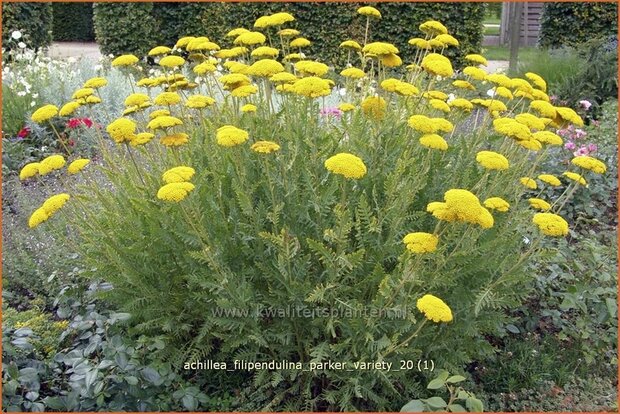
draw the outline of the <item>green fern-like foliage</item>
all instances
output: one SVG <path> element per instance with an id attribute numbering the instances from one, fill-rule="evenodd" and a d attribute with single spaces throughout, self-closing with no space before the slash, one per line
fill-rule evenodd
<path id="1" fill-rule="evenodd" d="M 533 174 L 542 152 L 535 155 L 493 131 L 491 114 L 484 110 L 469 115 L 454 109 L 447 117 L 457 125 L 446 152 L 424 148 L 418 141 L 420 135 L 406 124 L 411 114 L 441 115 L 420 96 L 407 98 L 380 92 L 389 102 L 385 118 L 377 121 L 357 109 L 337 119 L 320 116 L 323 101 L 279 93 L 277 105 L 268 105 L 263 81 L 257 81 L 262 92 L 251 100 L 260 108 L 256 114 L 239 114 L 239 101 L 227 95 L 210 110 L 196 111 L 178 106 L 169 109 L 184 121 L 183 130 L 191 136 L 188 144 L 178 149 L 165 148 L 155 140 L 143 147 L 119 146 L 105 155 L 106 186 L 85 187 L 75 204 L 75 237 L 93 272 L 88 276 L 112 283 L 104 298 L 132 316 L 131 326 L 134 333 L 161 336 L 168 342 L 161 356 L 179 367 L 186 361 L 285 361 L 303 364 L 304 369 L 239 371 L 252 410 L 393 410 L 403 405 L 424 382 L 416 369 L 401 368 L 403 361 L 433 360 L 436 366 L 458 373 L 466 362 L 494 351 L 483 336 L 496 332 L 508 319 L 506 310 L 520 303 L 533 283 L 523 267 L 535 252 L 523 239 L 537 240 L 541 237 L 533 227 L 526 189 L 518 178 Z M 481 199 L 502 197 L 512 205 L 508 213 L 496 213 L 492 229 L 458 222 L 440 222 L 425 210 L 428 203 L 442 200 L 445 191 L 456 188 L 469 189 Z M 157 199 L 163 172 L 180 164 L 195 168 L 194 191 L 176 204 Z M 362 179 L 347 179 L 326 170 L 324 160 L 340 152 L 355 153 L 369 169 Z M 416 308 L 417 300 L 425 294 L 433 294 L 447 303 L 455 318 L 449 323 L 430 323 Z M 419 256 L 407 251 L 402 240 L 407 233 L 420 231 L 440 235 L 437 251 Z M 216 129 L 229 123 L 250 132 L 250 143 L 228 148 L 216 145 Z M 486 171 L 475 161 L 478 150 L 500 150 L 512 163 L 506 171 Z M 410 78 L 421 90 L 435 88 L 447 90 L 452 86 L 420 73 Z M 259 154 L 249 148 L 257 140 L 275 140 L 282 148 L 273 154 Z M 352 368 L 355 362 L 390 362 L 393 370 Z M 307 368 L 312 364 L 331 361 L 345 363 L 349 369 Z M 512 112 L 524 110 L 523 98 L 510 103 Z M 363 97 L 353 87 L 348 98 L 359 103 Z M 142 130 L 148 117 L 132 115 Z M 199 371 L 191 374 L 210 378 L 211 372 Z"/>

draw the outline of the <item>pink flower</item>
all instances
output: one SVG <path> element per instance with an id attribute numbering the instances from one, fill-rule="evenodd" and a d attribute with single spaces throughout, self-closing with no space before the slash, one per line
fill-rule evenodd
<path id="1" fill-rule="evenodd" d="M 596 144 L 588 144 L 587 148 L 590 153 L 595 152 L 596 152 L 598 148 Z"/>
<path id="2" fill-rule="evenodd" d="M 589 153 L 588 149 L 586 147 L 582 147 L 578 149 L 578 150 L 573 153 L 575 156 L 579 156 L 588 155 Z"/>
<path id="3" fill-rule="evenodd" d="M 339 119 L 342 115 L 342 111 L 340 109 L 333 107 L 329 107 L 331 108 L 325 108 L 321 109 L 320 114 L 320 115 L 325 116 L 333 116 Z"/>
<path id="4" fill-rule="evenodd" d="M 588 133 L 581 129 L 576 129 L 575 132 L 576 138 L 580 139 L 585 137 L 587 134 Z"/>
<path id="5" fill-rule="evenodd" d="M 576 147 L 575 143 L 570 141 L 566 143 L 565 142 L 564 148 L 568 150 L 574 150 Z"/>
<path id="6" fill-rule="evenodd" d="M 592 103 L 587 100 L 583 100 L 579 101 L 580 105 L 586 110 L 589 110 L 592 105 Z"/>

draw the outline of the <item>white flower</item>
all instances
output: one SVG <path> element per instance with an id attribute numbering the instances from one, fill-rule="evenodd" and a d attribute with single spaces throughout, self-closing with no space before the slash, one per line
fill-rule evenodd
<path id="1" fill-rule="evenodd" d="M 33 100 L 30 105 L 32 107 L 34 107 L 36 104 L 35 100 L 34 102 Z"/>
<path id="2" fill-rule="evenodd" d="M 11 37 L 16 40 L 18 40 L 22 37 L 22 33 L 19 31 L 17 30 L 12 32 Z"/>
<path id="3" fill-rule="evenodd" d="M 25 96 L 26 95 L 26 91 L 20 91 L 16 93 L 18 94 L 17 95 L 21 97 Z"/>
<path id="4" fill-rule="evenodd" d="M 32 97 L 33 99 L 37 99 L 39 96 L 39 94 L 37 93 L 33 94 Z"/>
<path id="5" fill-rule="evenodd" d="M 452 93 L 451 92 L 448 96 L 447 103 L 451 103 L 455 98 L 456 100 L 456 96 Z"/>
<path id="6" fill-rule="evenodd" d="M 100 65 L 95 65 L 93 68 L 93 69 L 95 72 L 103 70 L 103 65 L 99 64 Z"/>
<path id="7" fill-rule="evenodd" d="M 68 63 L 73 64 L 77 62 L 77 59 L 73 57 L 69 57 L 67 60 Z"/>
<path id="8" fill-rule="evenodd" d="M 495 92 L 494 89 L 490 89 L 487 91 L 487 95 L 490 97 L 494 97 L 495 96 Z"/>
<path id="9" fill-rule="evenodd" d="M 19 42 L 18 45 L 19 48 L 24 49 L 28 46 L 23 42 Z"/>
<path id="10" fill-rule="evenodd" d="M 340 88 L 339 93 L 339 95 L 343 97 L 346 96 L 347 91 L 346 88 Z"/>

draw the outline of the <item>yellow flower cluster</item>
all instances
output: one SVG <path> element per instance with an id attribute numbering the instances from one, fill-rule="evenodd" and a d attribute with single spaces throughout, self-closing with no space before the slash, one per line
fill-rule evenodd
<path id="1" fill-rule="evenodd" d="M 416 232 L 407 234 L 403 239 L 403 242 L 408 250 L 414 253 L 418 254 L 434 252 L 437 248 L 438 241 L 438 237 L 432 234 L 423 232 Z"/>
<path id="2" fill-rule="evenodd" d="M 360 79 L 365 77 L 366 73 L 362 70 L 358 68 L 352 67 L 342 70 L 340 73 L 342 76 L 353 79 Z"/>
<path id="3" fill-rule="evenodd" d="M 376 96 L 370 96 L 365 99 L 361 104 L 362 112 L 371 119 L 380 120 L 384 119 L 386 114 L 387 107 L 387 103 L 383 98 Z"/>
<path id="4" fill-rule="evenodd" d="M 542 174 L 538 176 L 538 179 L 552 186 L 560 186 L 561 182 L 558 178 L 553 175 L 549 174 Z"/>
<path id="5" fill-rule="evenodd" d="M 387 91 L 396 93 L 402 96 L 412 96 L 418 94 L 419 92 L 418 88 L 411 84 L 397 79 L 389 78 L 382 81 L 380 85 L 382 89 Z"/>
<path id="6" fill-rule="evenodd" d="M 272 141 L 256 141 L 251 147 L 251 148 L 254 152 L 266 154 L 272 153 L 280 150 L 280 145 Z"/>
<path id="7" fill-rule="evenodd" d="M 195 170 L 193 168 L 186 166 L 180 166 L 169 169 L 163 173 L 162 178 L 165 183 L 157 192 L 157 198 L 166 201 L 175 202 L 179 202 L 186 198 L 189 194 L 195 188 L 194 184 L 189 182 L 195 174 Z"/>
<path id="8" fill-rule="evenodd" d="M 579 184 L 587 187 L 587 182 L 580 174 L 572 172 L 564 172 L 562 175 L 573 181 L 577 182 Z"/>
<path id="9" fill-rule="evenodd" d="M 126 142 L 130 142 L 135 135 L 137 124 L 133 120 L 126 118 L 120 118 L 110 123 L 106 128 L 106 130 L 110 136 L 116 143 L 120 144 Z"/>
<path id="10" fill-rule="evenodd" d="M 429 73 L 435 75 L 443 77 L 451 77 L 454 73 L 450 60 L 444 56 L 436 53 L 430 53 L 422 59 L 421 67 Z"/>
<path id="11" fill-rule="evenodd" d="M 65 166 L 66 162 L 65 158 L 61 155 L 51 155 L 42 160 L 39 164 L 38 169 L 38 173 L 41 175 L 45 175 L 53 171 L 61 169 Z"/>
<path id="12" fill-rule="evenodd" d="M 376 8 L 369 6 L 362 6 L 364 7 L 360 7 L 357 11 L 359 14 L 371 17 L 377 18 L 381 18 L 381 13 Z"/>
<path id="13" fill-rule="evenodd" d="M 293 83 L 290 89 L 290 91 L 298 95 L 304 96 L 310 98 L 315 98 L 323 96 L 331 95 L 331 88 L 330 84 L 327 80 L 314 76 L 310 76 L 298 80 Z M 282 86 L 287 86 L 285 85 L 279 85 Z"/>
<path id="14" fill-rule="evenodd" d="M 70 198 L 69 194 L 61 193 L 50 197 L 45 201 L 41 207 L 33 212 L 29 219 L 28 225 L 31 229 L 46 221 L 60 209 L 61 209 Z"/>
<path id="15" fill-rule="evenodd" d="M 547 211 L 551 209 L 551 205 L 546 201 L 542 199 L 538 198 L 529 198 L 528 201 L 531 207 L 543 211 Z"/>
<path id="16" fill-rule="evenodd" d="M 36 162 L 26 164 L 20 171 L 19 178 L 21 180 L 25 180 L 32 177 L 36 176 L 39 172 L 40 163 Z"/>
<path id="17" fill-rule="evenodd" d="M 489 209 L 494 210 L 501 212 L 506 212 L 510 209 L 510 204 L 505 200 L 499 197 L 491 197 L 487 199 L 483 202 L 484 206 Z"/>
<path id="18" fill-rule="evenodd" d="M 449 121 L 443 118 L 430 118 L 424 115 L 412 115 L 408 120 L 408 125 L 412 128 L 418 131 L 426 134 L 430 134 L 440 132 L 451 132 L 454 128 L 453 124 Z"/>
<path id="19" fill-rule="evenodd" d="M 467 190 L 463 189 L 451 189 L 446 192 L 444 196 L 444 202 L 432 202 L 428 204 L 427 211 L 431 213 L 438 219 L 450 222 L 458 221 L 477 224 L 486 229 L 491 228 L 494 223 L 493 217 L 487 209 L 480 204 L 479 200 L 474 194 Z"/>
<path id="20" fill-rule="evenodd" d="M 195 175 L 195 171 L 193 168 L 185 166 L 179 166 L 170 169 L 164 172 L 162 176 L 162 180 L 167 184 L 181 182 L 189 181 Z"/>
<path id="21" fill-rule="evenodd" d="M 51 105 L 45 105 L 39 108 L 32 114 L 31 119 L 35 122 L 40 124 L 48 121 L 52 118 L 58 114 L 58 107 Z"/>
<path id="22" fill-rule="evenodd" d="M 359 179 L 365 176 L 367 172 L 367 168 L 362 159 L 350 153 L 339 153 L 326 160 L 324 164 L 326 169 L 331 172 L 337 174 L 342 175 L 346 178 L 353 179 Z"/>
<path id="23" fill-rule="evenodd" d="M 190 95 L 185 102 L 185 106 L 189 108 L 200 109 L 208 107 L 214 105 L 216 101 L 212 98 L 207 96 L 201 95 Z"/>
<path id="24" fill-rule="evenodd" d="M 85 159 L 81 158 L 83 159 L 77 159 L 70 163 L 68 167 L 67 168 L 67 172 L 72 175 L 76 174 L 83 170 L 90 162 L 90 160 L 89 159 Z"/>
<path id="25" fill-rule="evenodd" d="M 571 160 L 572 164 L 577 166 L 591 171 L 598 174 L 604 174 L 606 171 L 606 165 L 601 161 L 595 158 L 588 156 L 578 156 Z"/>
<path id="26" fill-rule="evenodd" d="M 129 54 L 127 55 L 123 55 L 119 56 L 112 61 L 112 66 L 130 66 L 135 64 L 140 60 L 134 55 Z"/>
<path id="27" fill-rule="evenodd" d="M 263 59 L 253 63 L 247 70 L 247 74 L 260 77 L 266 77 L 268 78 L 276 74 L 284 71 L 284 66 L 276 60 L 270 59 Z"/>
<path id="28" fill-rule="evenodd" d="M 419 140 L 420 144 L 428 148 L 432 149 L 436 149 L 444 151 L 448 150 L 448 144 L 443 137 L 437 134 L 423 134 Z"/>
<path id="29" fill-rule="evenodd" d="M 477 153 L 476 160 L 485 168 L 491 170 L 505 170 L 509 168 L 509 162 L 506 157 L 498 153 L 491 151 L 481 151 Z"/>
<path id="30" fill-rule="evenodd" d="M 174 182 L 172 183 L 166 184 L 159 189 L 157 193 L 157 198 L 166 201 L 175 202 L 179 202 L 186 198 L 189 194 L 195 187 L 193 183 L 187 182 Z"/>
<path id="31" fill-rule="evenodd" d="M 537 225 L 540 231 L 544 234 L 550 236 L 559 237 L 567 235 L 569 231 L 569 227 L 567 222 L 560 216 L 556 214 L 550 213 L 536 213 L 533 218 L 533 223 Z"/>
<path id="32" fill-rule="evenodd" d="M 243 143 L 248 140 L 249 136 L 248 132 L 244 130 L 238 128 L 231 125 L 226 125 L 219 128 L 216 133 L 216 138 L 218 145 L 226 147 L 232 147 Z"/>
<path id="33" fill-rule="evenodd" d="M 424 314 L 427 319 L 437 323 L 444 322 L 449 322 L 453 320 L 452 312 L 449 306 L 444 301 L 437 297 L 429 294 L 427 294 L 417 300 L 416 306 L 418 310 Z"/>

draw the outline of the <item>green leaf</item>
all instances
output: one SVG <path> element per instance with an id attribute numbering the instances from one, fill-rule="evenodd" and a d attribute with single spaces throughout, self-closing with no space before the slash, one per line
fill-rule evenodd
<path id="1" fill-rule="evenodd" d="M 444 386 L 445 385 L 445 381 L 439 378 L 437 378 L 433 380 L 428 384 L 427 389 L 438 389 Z"/>
<path id="2" fill-rule="evenodd" d="M 448 405 L 447 409 L 452 412 L 467 412 L 467 411 L 462 405 L 458 404 L 452 404 Z"/>
<path id="3" fill-rule="evenodd" d="M 470 412 L 483 412 L 483 406 L 482 401 L 474 397 L 471 397 L 466 400 L 466 406 Z"/>
<path id="4" fill-rule="evenodd" d="M 521 332 L 520 331 L 516 326 L 512 324 L 508 324 L 507 326 L 506 324 L 506 328 L 509 332 L 517 334 Z"/>
<path id="5" fill-rule="evenodd" d="M 424 403 L 420 400 L 413 400 L 409 402 L 406 405 L 401 408 L 400 412 L 424 412 L 426 407 Z"/>
<path id="6" fill-rule="evenodd" d="M 150 367 L 146 367 L 142 372 L 142 376 L 147 380 L 155 385 L 161 385 L 161 383 L 163 383 L 161 376 L 158 372 L 158 371 Z"/>
<path id="7" fill-rule="evenodd" d="M 430 407 L 435 408 L 443 408 L 447 407 L 447 404 L 443 398 L 439 397 L 432 397 L 430 398 L 422 401 L 426 402 Z"/>
<path id="8" fill-rule="evenodd" d="M 466 378 L 462 376 L 458 375 L 455 375 L 450 377 L 445 381 L 448 383 L 452 384 L 464 381 Z"/>

